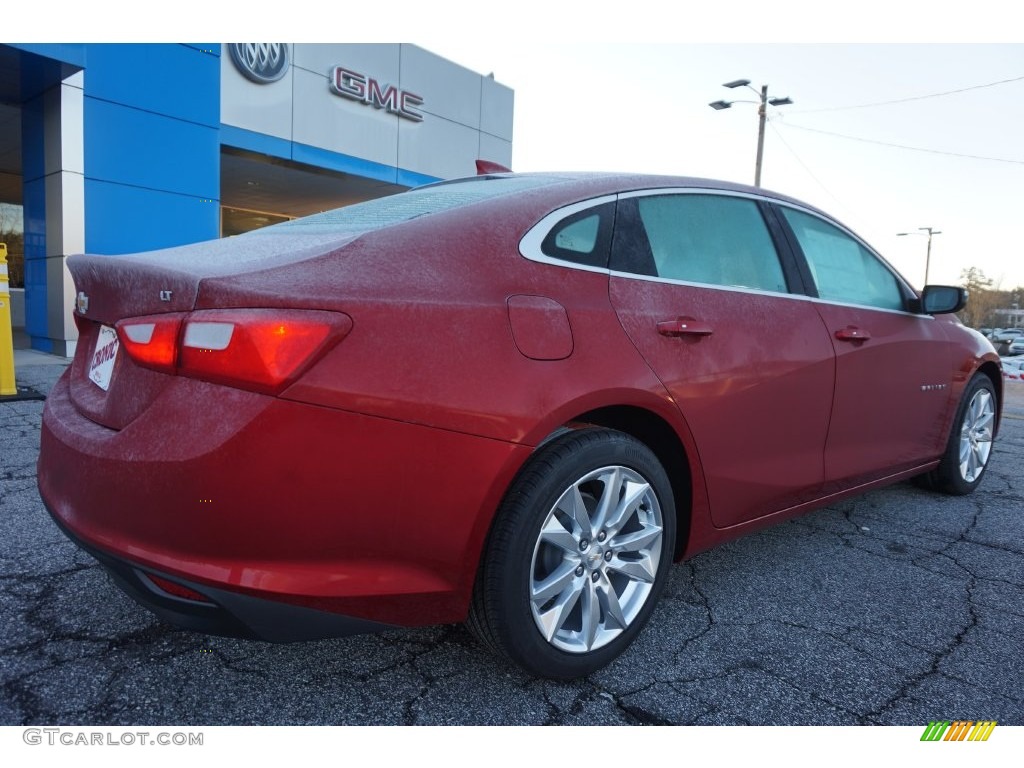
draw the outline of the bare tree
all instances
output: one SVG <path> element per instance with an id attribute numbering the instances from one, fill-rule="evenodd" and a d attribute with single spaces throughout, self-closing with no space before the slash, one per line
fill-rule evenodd
<path id="1" fill-rule="evenodd" d="M 993 289 L 993 280 L 985 276 L 984 272 L 975 266 L 962 270 L 960 278 L 962 285 L 967 289 L 969 296 L 967 306 L 961 311 L 960 316 L 962 322 L 969 327 L 977 328 L 984 327 L 991 317 L 999 302 L 998 291 Z"/>

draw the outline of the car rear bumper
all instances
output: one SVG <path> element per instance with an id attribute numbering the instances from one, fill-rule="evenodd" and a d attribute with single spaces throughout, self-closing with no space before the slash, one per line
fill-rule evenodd
<path id="1" fill-rule="evenodd" d="M 107 429 L 83 417 L 71 401 L 66 375 L 53 387 L 44 410 L 38 475 L 41 498 L 62 529 L 96 555 L 132 596 L 164 618 L 204 631 L 274 638 L 273 624 L 292 622 L 291 609 L 339 615 L 339 626 L 328 635 L 367 630 L 362 624 L 412 626 L 463 621 L 467 613 L 477 562 L 494 511 L 514 473 L 531 450 L 527 447 L 434 428 L 299 403 L 176 377 L 138 418 L 121 430 Z M 140 572 L 175 581 L 209 598 L 219 609 L 173 598 L 151 584 Z M 321 630 L 302 629 L 303 636 L 325 636 Z M 295 618 L 296 623 L 320 626 L 317 620 Z"/>
<path id="2" fill-rule="evenodd" d="M 58 526 L 70 539 L 102 565 L 120 588 L 142 606 L 166 622 L 205 634 L 280 642 L 291 642 L 378 632 L 394 628 L 390 625 L 265 599 L 213 587 L 147 568 L 90 546 L 76 537 L 47 506 Z M 205 600 L 188 599 L 171 594 L 160 587 L 152 577 L 165 580 L 195 593 Z"/>

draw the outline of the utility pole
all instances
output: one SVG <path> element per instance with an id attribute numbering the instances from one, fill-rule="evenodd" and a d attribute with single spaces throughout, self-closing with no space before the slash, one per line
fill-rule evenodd
<path id="1" fill-rule="evenodd" d="M 905 232 L 897 233 L 897 236 L 902 236 L 915 235 L 927 233 L 926 265 L 924 279 L 924 285 L 928 285 L 928 281 L 930 269 L 930 255 L 933 235 L 942 234 L 942 232 L 931 227 L 919 227 L 920 232 Z"/>
<path id="2" fill-rule="evenodd" d="M 735 103 L 753 103 L 758 105 L 758 118 L 759 122 L 755 171 L 754 187 L 761 187 L 761 174 L 762 168 L 767 105 L 778 106 L 788 105 L 794 103 L 788 97 L 774 98 L 768 99 L 768 84 L 762 85 L 760 92 L 751 86 L 749 80 L 743 79 L 724 83 L 724 87 L 730 88 L 745 87 L 759 95 L 759 101 L 739 100 L 729 102 L 722 100 L 715 101 L 709 104 L 714 110 L 722 110 L 730 108 Z"/>
<path id="3" fill-rule="evenodd" d="M 761 187 L 761 176 L 766 118 L 766 111 L 768 87 L 766 84 L 762 86 L 760 94 L 760 103 L 758 108 L 759 124 L 754 186 Z"/>

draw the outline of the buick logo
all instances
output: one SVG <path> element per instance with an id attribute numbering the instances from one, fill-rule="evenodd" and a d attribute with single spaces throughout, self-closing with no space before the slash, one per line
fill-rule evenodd
<path id="1" fill-rule="evenodd" d="M 230 56 L 235 66 L 245 77 L 258 84 L 265 84 L 274 82 L 281 79 L 288 69 L 288 51 L 287 44 L 279 43 L 236 43 L 228 45 Z"/>
<path id="2" fill-rule="evenodd" d="M 83 292 L 79 292 L 77 295 L 75 305 L 79 313 L 83 315 L 87 313 L 89 305 L 89 296 Z"/>

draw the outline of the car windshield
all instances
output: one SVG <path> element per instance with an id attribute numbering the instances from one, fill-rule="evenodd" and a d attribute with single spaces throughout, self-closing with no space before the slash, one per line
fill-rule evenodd
<path id="1" fill-rule="evenodd" d="M 430 214 L 441 212 L 493 198 L 563 181 L 552 175 L 506 177 L 481 177 L 429 185 L 399 194 L 347 206 L 257 230 L 261 234 L 337 234 L 372 231 Z"/>

